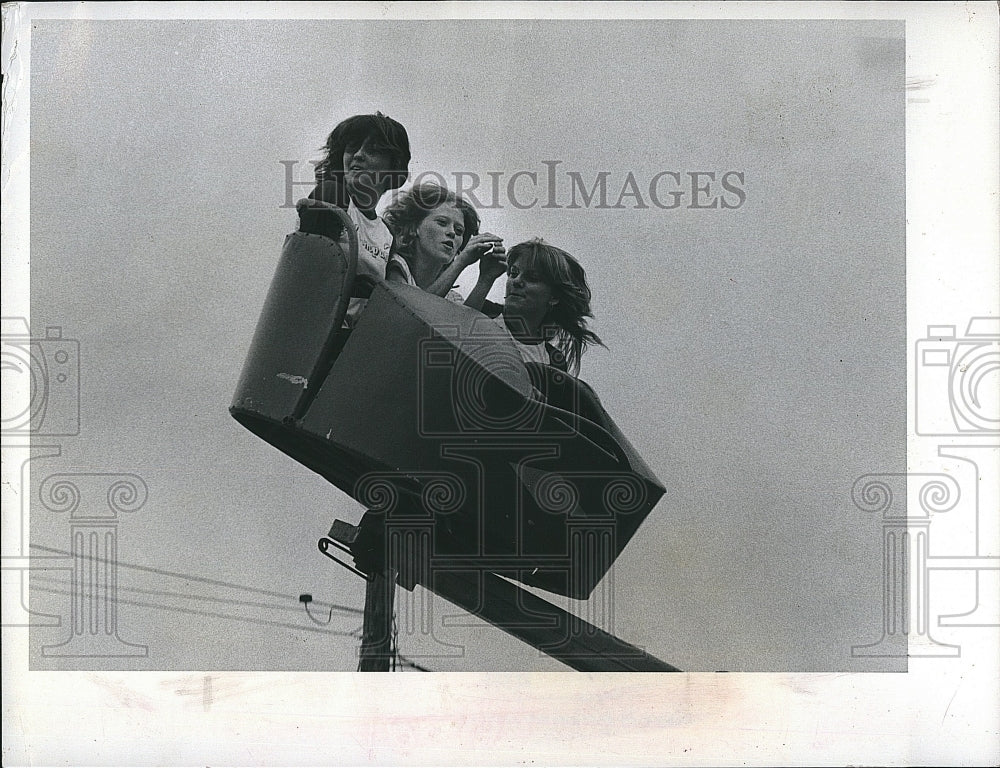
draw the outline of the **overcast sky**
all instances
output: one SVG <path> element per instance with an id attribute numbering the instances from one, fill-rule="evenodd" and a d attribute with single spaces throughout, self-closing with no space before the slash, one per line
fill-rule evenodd
<path id="1" fill-rule="evenodd" d="M 149 570 L 120 568 L 120 586 L 161 595 L 120 607 L 120 635 L 148 646 L 148 657 L 94 661 L 34 659 L 41 666 L 159 669 L 354 669 L 357 639 L 307 631 L 296 600 L 299 593 L 361 609 L 363 584 L 319 555 L 315 544 L 334 518 L 360 519 L 359 504 L 237 425 L 226 412 L 284 237 L 297 223 L 286 201 L 284 161 L 297 161 L 296 178 L 305 180 L 328 132 L 344 117 L 381 110 L 407 126 L 413 151 L 412 173 L 501 175 L 501 207 L 480 210 L 484 227 L 512 243 L 539 235 L 581 258 L 594 291 L 595 328 L 608 346 L 587 355 L 581 374 L 668 489 L 615 566 L 613 632 L 684 670 L 883 670 L 896 662 L 851 658 L 851 645 L 877 640 L 881 623 L 881 528 L 851 502 L 851 486 L 861 474 L 905 471 L 903 26 L 895 22 L 644 21 L 37 22 L 31 52 L 31 313 L 34 333 L 56 324 L 80 343 L 81 433 L 62 441 L 62 456 L 37 462 L 33 483 L 54 472 L 129 472 L 141 476 L 150 490 L 147 506 L 119 524 L 119 558 Z M 400 636 L 401 652 L 425 656 L 459 644 L 465 651 L 423 662 L 436 670 L 564 669 L 490 627 L 437 627 L 435 638 Z M 740 174 L 722 201 L 738 207 L 691 209 L 691 189 L 676 210 L 656 207 L 649 183 L 663 172 Z M 545 207 L 549 167 L 556 169 L 556 204 L 569 204 L 573 172 L 590 185 L 605 171 L 611 206 L 632 173 L 639 191 L 615 208 Z M 32 515 L 32 543 L 66 549 L 67 519 L 41 512 Z M 517 209 L 533 196 L 523 175 L 511 200 L 505 187 L 518 170 L 537 173 L 539 204 Z M 210 600 L 253 601 L 272 607 L 224 608 L 237 619 L 207 615 Z M 350 632 L 360 620 L 336 616 L 330 626 Z M 59 641 L 61 630 L 40 629 L 38 643 Z M 64 596 L 36 595 L 54 613 Z"/>

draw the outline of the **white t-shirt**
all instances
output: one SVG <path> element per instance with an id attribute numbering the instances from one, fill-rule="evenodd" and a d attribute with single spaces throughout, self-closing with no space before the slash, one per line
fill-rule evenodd
<path id="1" fill-rule="evenodd" d="M 544 341 L 534 344 L 524 344 L 510 334 L 510 337 L 525 363 L 530 362 L 539 363 L 547 365 L 551 364 L 549 353 L 546 345 Z M 503 318 L 502 312 L 495 320 L 499 325 L 509 332 Z"/>
<path id="2" fill-rule="evenodd" d="M 404 258 L 398 254 L 393 254 L 389 262 L 400 269 L 406 280 L 407 284 L 415 287 L 419 287 L 413 277 L 408 264 Z M 464 304 L 465 299 L 456 289 L 450 289 L 445 298 L 457 304 Z"/>
<path id="3" fill-rule="evenodd" d="M 384 280 L 393 238 L 382 218 L 369 219 L 357 209 L 352 200 L 346 212 L 355 226 L 359 244 L 357 276 L 365 275 L 377 280 Z M 353 327 L 358 316 L 366 305 L 367 300 L 352 297 L 344 323 L 346 327 Z"/>

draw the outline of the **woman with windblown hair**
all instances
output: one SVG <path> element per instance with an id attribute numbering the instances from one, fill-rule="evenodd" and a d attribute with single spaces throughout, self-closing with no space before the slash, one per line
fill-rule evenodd
<path id="1" fill-rule="evenodd" d="M 347 211 L 352 202 L 360 211 L 371 214 L 385 191 L 399 188 L 407 181 L 410 150 L 408 135 L 404 126 L 381 112 L 370 115 L 355 115 L 339 123 L 329 135 L 323 149 L 323 157 L 315 166 L 316 187 L 309 197 L 335 205 Z"/>
<path id="2" fill-rule="evenodd" d="M 373 115 L 356 115 L 343 121 L 329 134 L 321 161 L 316 166 L 316 186 L 309 198 L 299 202 L 300 230 L 339 241 L 345 246 L 342 219 L 322 204 L 335 206 L 346 212 L 356 231 L 358 242 L 357 275 L 377 282 L 385 277 L 393 242 L 392 236 L 384 221 L 376 214 L 376 207 L 385 193 L 403 185 L 407 179 L 410 156 L 409 140 L 405 129 L 401 124 L 379 112 Z M 345 321 L 346 326 L 351 327 L 366 304 L 363 299 L 355 298 L 351 302 Z"/>
<path id="3" fill-rule="evenodd" d="M 384 219 L 394 238 L 394 246 L 386 272 L 386 280 L 419 287 L 427 292 L 478 308 L 496 277 L 485 283 L 481 279 L 467 301 L 453 289 L 455 281 L 466 268 L 481 260 L 480 271 L 491 268 L 485 265 L 490 259 L 496 275 L 502 273 L 505 253 L 501 238 L 490 233 L 479 233 L 480 219 L 472 205 L 459 195 L 435 183 L 425 182 L 413 187 L 398 197 L 385 211 Z"/>
<path id="4" fill-rule="evenodd" d="M 511 334 L 524 361 L 550 365 L 573 374 L 578 375 L 582 356 L 589 346 L 602 343 L 599 337 L 588 328 L 587 318 L 593 317 L 590 305 L 591 295 L 584 268 L 572 255 L 538 238 L 514 245 L 507 254 L 505 263 L 507 278 L 505 300 L 503 307 L 487 302 L 484 311 L 489 315 L 500 309 L 499 319 Z M 503 262 L 495 267 L 493 262 L 482 260 L 480 280 L 494 281 L 502 272 Z"/>

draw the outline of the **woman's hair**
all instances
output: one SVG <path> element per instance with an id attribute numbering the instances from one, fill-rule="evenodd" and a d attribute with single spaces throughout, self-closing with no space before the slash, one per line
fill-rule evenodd
<path id="1" fill-rule="evenodd" d="M 383 219 L 394 238 L 394 249 L 403 256 L 407 255 L 416 235 L 416 230 L 432 210 L 443 204 L 452 204 L 462 213 L 464 221 L 464 230 L 460 247 L 456 248 L 456 253 L 464 248 L 471 237 L 479 233 L 480 219 L 472 205 L 452 191 L 433 182 L 423 182 L 402 193 L 384 212 Z"/>
<path id="2" fill-rule="evenodd" d="M 521 269 L 530 268 L 535 270 L 552 291 L 553 298 L 558 300 L 547 312 L 542 322 L 543 328 L 555 328 L 555 336 L 551 341 L 565 359 L 569 370 L 575 374 L 579 372 L 582 355 L 591 344 L 604 345 L 598 335 L 588 329 L 587 318 L 593 317 L 590 304 L 592 294 L 587 282 L 584 268 L 574 257 L 565 251 L 536 238 L 513 246 L 507 253 L 508 269 L 521 260 Z"/>
<path id="3" fill-rule="evenodd" d="M 323 152 L 323 156 L 315 169 L 317 187 L 310 196 L 338 206 L 346 210 L 349 202 L 344 183 L 343 154 L 348 145 L 359 145 L 370 139 L 386 147 L 392 160 L 393 169 L 389 189 L 397 189 L 404 184 L 408 176 L 408 168 L 411 156 L 408 136 L 405 128 L 398 122 L 378 112 L 373 115 L 356 115 L 345 120 L 335 127 L 328 137 Z"/>

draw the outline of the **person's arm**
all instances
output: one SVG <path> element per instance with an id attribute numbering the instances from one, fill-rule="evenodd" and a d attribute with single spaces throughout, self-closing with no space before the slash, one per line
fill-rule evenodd
<path id="1" fill-rule="evenodd" d="M 470 239 L 465 248 L 451 261 L 426 290 L 430 293 L 443 297 L 451 290 L 460 274 L 470 265 L 480 260 L 483 255 L 493 249 L 503 251 L 501 238 L 489 233 L 483 233 Z"/>
<path id="2" fill-rule="evenodd" d="M 464 303 L 471 308 L 481 311 L 492 317 L 498 316 L 499 312 L 488 313 L 485 305 L 491 305 L 491 308 L 499 306 L 485 299 L 495 282 L 500 276 L 506 273 L 507 265 L 505 248 L 500 244 L 496 244 L 493 248 L 482 255 L 479 261 L 479 277 L 475 286 Z"/>
<path id="3" fill-rule="evenodd" d="M 480 310 L 484 315 L 492 319 L 498 318 L 504 310 L 504 305 L 489 300 L 485 300 Z"/>
<path id="4" fill-rule="evenodd" d="M 298 201 L 296 208 L 299 216 L 299 231 L 324 236 L 338 242 L 345 234 L 343 222 L 333 211 L 316 202 L 312 196 Z"/>
<path id="5" fill-rule="evenodd" d="M 426 290 L 428 292 L 438 296 L 443 297 L 454 287 L 456 281 L 459 276 L 469 264 L 457 257 L 445 267 L 445 268 L 434 281 Z"/>

